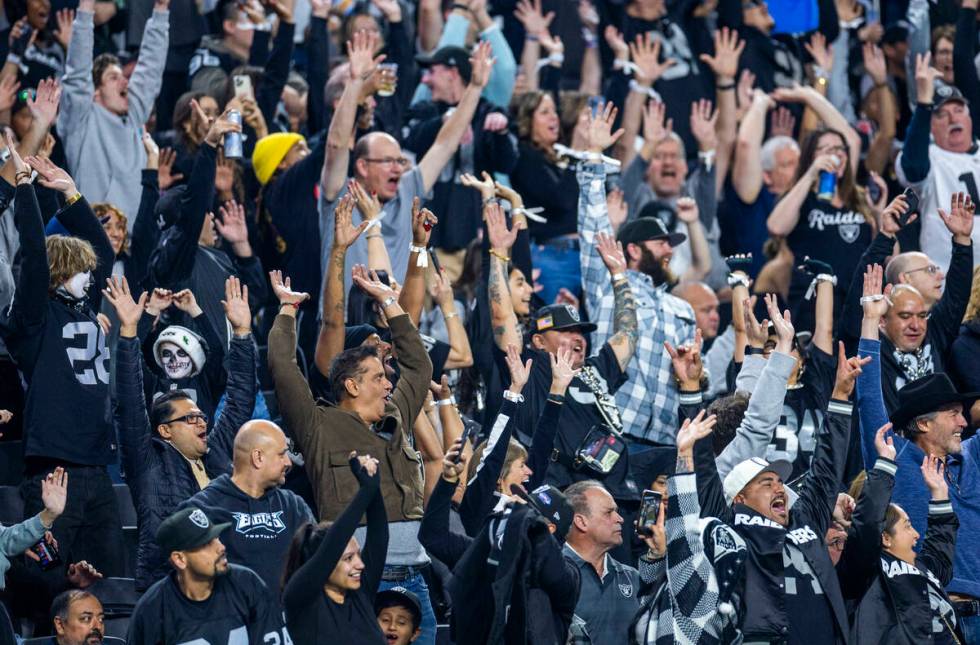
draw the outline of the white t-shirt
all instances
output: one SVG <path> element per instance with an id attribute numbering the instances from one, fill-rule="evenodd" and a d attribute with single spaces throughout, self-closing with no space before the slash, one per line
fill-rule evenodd
<path id="1" fill-rule="evenodd" d="M 929 144 L 930 171 L 923 181 L 911 184 L 906 179 L 901 163 L 903 151 L 896 162 L 896 172 L 902 184 L 912 186 L 919 196 L 921 225 L 920 244 L 921 250 L 928 255 L 933 262 L 947 270 L 951 259 L 951 235 L 938 213 L 939 207 L 948 213 L 952 194 L 956 192 L 965 192 L 971 195 L 975 203 L 978 202 L 980 179 L 980 146 L 972 152 L 960 153 L 943 150 L 933 142 Z M 980 226 L 975 226 L 972 235 L 974 242 L 974 264 L 980 263 Z"/>

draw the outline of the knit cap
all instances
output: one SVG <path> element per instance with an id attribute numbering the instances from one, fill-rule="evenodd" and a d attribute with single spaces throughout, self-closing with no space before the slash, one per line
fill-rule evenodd
<path id="1" fill-rule="evenodd" d="M 257 141 L 252 156 L 253 169 L 259 182 L 264 185 L 268 182 L 283 159 L 293 146 L 305 137 L 295 133 L 275 133 L 266 136 Z"/>

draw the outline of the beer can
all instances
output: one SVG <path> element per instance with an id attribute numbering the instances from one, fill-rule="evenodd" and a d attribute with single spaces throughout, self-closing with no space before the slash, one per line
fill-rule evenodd
<path id="1" fill-rule="evenodd" d="M 242 134 L 239 132 L 227 132 L 224 136 L 224 157 L 232 159 L 237 159 L 243 157 L 242 140 Z M 241 125 L 242 121 L 241 113 L 236 110 L 230 110 L 227 116 L 229 122 Z"/>
<path id="2" fill-rule="evenodd" d="M 821 171 L 819 174 L 819 179 L 817 197 L 822 200 L 828 201 L 832 200 L 835 194 L 837 177 L 836 172 L 828 171 Z M 839 166 L 840 160 L 835 155 L 834 160 Z"/>

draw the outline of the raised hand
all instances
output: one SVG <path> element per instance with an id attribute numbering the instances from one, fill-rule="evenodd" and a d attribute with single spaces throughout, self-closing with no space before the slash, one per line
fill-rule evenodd
<path id="1" fill-rule="evenodd" d="M 612 234 L 600 232 L 596 234 L 596 248 L 599 253 L 602 260 L 611 276 L 618 274 L 622 274 L 627 268 L 627 264 L 622 244 L 618 242 Z"/>
<path id="2" fill-rule="evenodd" d="M 11 129 L 6 129 L 4 134 L 11 161 L 14 165 L 16 181 L 17 184 L 26 183 L 30 182 L 31 169 L 23 159 L 17 150 Z"/>
<path id="3" fill-rule="evenodd" d="M 397 297 L 396 293 L 392 287 L 382 282 L 374 270 L 369 271 L 362 265 L 354 265 L 352 272 L 352 276 L 353 282 L 371 297 L 375 299 L 378 303 L 383 303 L 388 297 Z"/>
<path id="4" fill-rule="evenodd" d="M 755 88 L 755 84 L 756 76 L 749 69 L 743 69 L 738 79 L 735 90 L 738 109 L 736 116 L 739 122 L 755 99 L 757 101 L 758 93 L 762 93 L 770 104 L 770 109 L 774 103 L 764 92 Z"/>
<path id="5" fill-rule="evenodd" d="M 132 337 L 135 333 L 136 327 L 144 311 L 148 296 L 146 292 L 142 293 L 137 301 L 133 300 L 126 276 L 118 277 L 114 276 L 106 280 L 107 286 L 102 291 L 103 296 L 115 309 L 124 337 Z"/>
<path id="6" fill-rule="evenodd" d="M 886 423 L 877 430 L 874 439 L 874 443 L 878 456 L 893 461 L 896 459 L 897 452 L 893 440 L 892 436 L 886 436 L 888 432 L 892 427 L 892 423 Z"/>
<path id="7" fill-rule="evenodd" d="M 484 210 L 484 214 L 486 219 L 487 229 L 491 250 L 495 251 L 503 255 L 508 256 L 518 234 L 517 227 L 508 228 L 505 216 L 502 209 L 498 203 L 490 202 L 485 205 Z"/>
<path id="8" fill-rule="evenodd" d="M 646 143 L 658 143 L 671 134 L 673 124 L 671 119 L 665 119 L 666 105 L 662 102 L 650 100 L 644 108 L 643 117 L 642 137 Z"/>
<path id="9" fill-rule="evenodd" d="M 915 68 L 916 99 L 919 103 L 926 104 L 931 104 L 933 101 L 935 89 L 934 83 L 936 78 L 942 78 L 942 72 L 931 65 L 931 52 L 916 55 Z"/>
<path id="10" fill-rule="evenodd" d="M 491 71 L 495 61 L 492 55 L 492 49 L 489 41 L 483 40 L 476 48 L 470 59 L 471 69 L 471 74 L 470 85 L 481 89 L 485 87 L 489 80 Z"/>
<path id="11" fill-rule="evenodd" d="M 887 80 L 887 69 L 884 55 L 882 50 L 872 43 L 867 42 L 862 46 L 863 65 L 866 71 L 876 85 L 884 84 Z"/>
<path id="12" fill-rule="evenodd" d="M 349 64 L 350 79 L 362 82 L 368 80 L 374 72 L 375 68 L 385 59 L 385 55 L 374 56 L 378 40 L 378 34 L 374 32 L 360 31 L 354 33 L 351 40 L 347 41 L 346 46 Z"/>
<path id="13" fill-rule="evenodd" d="M 348 249 L 371 223 L 372 218 L 367 216 L 356 228 L 352 222 L 352 216 L 355 199 L 359 196 L 369 204 L 372 203 L 365 192 L 355 180 L 350 180 L 350 190 L 339 202 L 334 211 L 335 216 L 333 246 L 338 249 Z M 364 215 L 365 211 L 359 207 L 359 211 Z"/>
<path id="14" fill-rule="evenodd" d="M 809 42 L 804 43 L 805 49 L 809 52 L 817 66 L 821 67 L 824 71 L 829 73 L 832 69 L 833 65 L 833 55 L 832 46 L 828 44 L 826 38 L 820 31 L 814 32 Z"/>
<path id="15" fill-rule="evenodd" d="M 98 580 L 103 578 L 103 574 L 98 571 L 95 567 L 83 560 L 76 563 L 69 564 L 67 572 L 67 578 L 71 586 L 78 589 L 86 589 Z"/>
<path id="16" fill-rule="evenodd" d="M 651 37 L 648 32 L 637 36 L 636 40 L 629 44 L 629 51 L 637 70 L 636 74 L 638 82 L 649 85 L 655 83 L 663 74 L 666 70 L 678 62 L 673 58 L 668 58 L 662 62 L 659 61 L 661 46 L 660 39 Z"/>
<path id="17" fill-rule="evenodd" d="M 832 513 L 832 517 L 833 521 L 840 525 L 846 530 L 850 527 L 852 514 L 856 506 L 855 500 L 849 494 L 841 492 L 838 495 L 835 507 Z"/>
<path id="18" fill-rule="evenodd" d="M 768 339 L 768 330 L 769 320 L 764 318 L 761 322 L 756 318 L 754 311 L 755 296 L 743 300 L 743 310 L 745 325 L 746 337 L 750 347 L 758 349 L 762 349 Z"/>
<path id="19" fill-rule="evenodd" d="M 234 334 L 241 336 L 251 333 L 251 314 L 248 299 L 248 286 L 242 284 L 238 277 L 230 276 L 225 280 L 225 300 L 221 301 L 227 320 L 231 324 Z"/>
<path id="20" fill-rule="evenodd" d="M 46 157 L 30 156 L 24 160 L 37 172 L 38 178 L 38 183 L 45 187 L 60 192 L 67 197 L 74 197 L 78 192 L 74 181 L 70 175 L 63 169 L 57 166 Z"/>
<path id="21" fill-rule="evenodd" d="M 718 112 L 713 110 L 712 102 L 706 99 L 702 99 L 691 103 L 690 125 L 692 133 L 699 145 L 699 149 L 703 151 L 714 150 L 717 144 L 717 138 L 715 129 L 718 118 Z"/>
<path id="22" fill-rule="evenodd" d="M 520 353 L 515 345 L 508 344 L 505 358 L 510 375 L 511 382 L 508 389 L 515 394 L 519 394 L 528 380 L 531 372 L 532 364 L 531 358 L 523 363 Z"/>
<path id="23" fill-rule="evenodd" d="M 628 216 L 628 205 L 625 199 L 624 193 L 620 188 L 615 188 L 607 194 L 606 199 L 607 213 L 611 228 L 615 233 L 626 220 Z"/>
<path id="24" fill-rule="evenodd" d="M 243 206 L 234 201 L 230 201 L 220 206 L 219 211 L 222 217 L 214 219 L 214 223 L 219 233 L 229 244 L 234 245 L 248 242 L 248 231 L 245 216 L 245 211 Z"/>
<path id="25" fill-rule="evenodd" d="M 664 346 L 671 359 L 674 372 L 679 384 L 679 388 L 686 391 L 700 390 L 700 383 L 703 372 L 701 349 L 703 344 L 701 330 L 696 328 L 694 342 L 674 348 L 668 341 L 664 341 Z"/>
<path id="26" fill-rule="evenodd" d="M 690 197 L 679 197 L 676 203 L 676 210 L 678 219 L 688 225 L 697 221 L 699 217 L 699 209 L 695 200 Z"/>
<path id="27" fill-rule="evenodd" d="M 454 294 L 452 285 L 445 273 L 445 269 L 443 267 L 438 271 L 431 272 L 432 279 L 429 288 L 429 293 L 432 298 L 441 308 L 446 309 L 454 310 Z"/>
<path id="28" fill-rule="evenodd" d="M 519 0 L 517 7 L 514 13 L 515 18 L 523 25 L 526 33 L 531 36 L 535 36 L 539 38 L 548 33 L 549 27 L 555 16 L 554 12 L 543 13 L 540 0 Z"/>
<path id="29" fill-rule="evenodd" d="M 147 160 L 146 169 L 159 169 L 160 151 L 159 147 L 149 132 L 144 125 L 141 135 L 141 140 L 145 151 L 147 155 Z"/>
<path id="30" fill-rule="evenodd" d="M 494 181 L 495 197 L 508 201 L 513 209 L 523 208 L 524 204 L 521 195 L 511 187 L 506 186 L 500 182 Z"/>
<path id="31" fill-rule="evenodd" d="M 164 148 L 160 153 L 158 172 L 158 183 L 161 191 L 166 190 L 176 183 L 184 179 L 183 173 L 173 173 L 173 166 L 176 160 L 176 151 L 171 148 Z"/>
<path id="32" fill-rule="evenodd" d="M 942 458 L 937 457 L 930 453 L 924 457 L 921 467 L 923 478 L 930 492 L 932 500 L 949 500 L 948 485 L 945 478 L 945 464 Z"/>
<path id="33" fill-rule="evenodd" d="M 14 416 L 12 412 L 4 409 L 0 409 L 0 424 L 5 424 L 10 422 Z"/>
<path id="34" fill-rule="evenodd" d="M 699 58 L 713 70 L 716 79 L 728 82 L 734 82 L 740 56 L 745 47 L 745 41 L 739 39 L 737 31 L 724 26 L 721 30 L 714 31 L 714 55 L 701 54 Z"/>
<path id="35" fill-rule="evenodd" d="M 64 511 L 67 501 L 68 474 L 63 467 L 58 466 L 41 481 L 41 492 L 44 509 L 42 513 L 42 522 L 48 529 L 53 523 Z"/>
<path id="36" fill-rule="evenodd" d="M 186 313 L 194 318 L 204 312 L 198 304 L 194 293 L 189 289 L 184 289 L 173 294 L 172 300 L 174 305 L 177 309 Z"/>
<path id="37" fill-rule="evenodd" d="M 832 394 L 832 398 L 839 400 L 847 400 L 853 391 L 857 377 L 862 373 L 862 367 L 871 361 L 871 356 L 862 358 L 856 357 L 849 358 L 846 356 L 843 342 L 839 340 L 838 347 L 838 365 L 835 383 Z"/>
<path id="38" fill-rule="evenodd" d="M 589 152 L 600 153 L 614 144 L 624 133 L 625 129 L 621 128 L 615 132 L 611 132 L 618 111 L 612 102 L 608 102 L 594 114 L 587 114 L 588 121 L 584 136 Z"/>
<path id="39" fill-rule="evenodd" d="M 462 458 L 463 446 L 463 437 L 458 437 L 443 457 L 443 466 L 442 477 L 449 482 L 457 482 L 462 474 L 466 467 L 466 461 Z"/>
<path id="40" fill-rule="evenodd" d="M 234 174 L 235 163 L 233 160 L 225 158 L 223 151 L 219 151 L 215 171 L 215 178 L 214 182 L 215 190 L 221 200 L 223 197 L 231 197 L 233 194 L 235 172 Z"/>
<path id="41" fill-rule="evenodd" d="M 57 27 L 54 31 L 53 34 L 58 43 L 67 51 L 73 34 L 73 23 L 75 16 L 75 12 L 70 9 L 63 9 L 56 12 L 56 19 Z"/>
<path id="42" fill-rule="evenodd" d="M 292 291 L 289 277 L 283 279 L 282 272 L 278 270 L 274 270 L 269 272 L 270 282 L 274 292 L 281 305 L 293 305 L 297 306 L 304 301 L 309 299 L 309 294 L 304 292 L 296 292 Z"/>
<path id="43" fill-rule="evenodd" d="M 789 310 L 785 310 L 781 315 L 779 311 L 776 296 L 772 294 L 765 294 L 765 301 L 770 318 L 775 328 L 777 335 L 776 351 L 787 354 L 791 351 L 795 332 L 791 319 Z"/>
<path id="44" fill-rule="evenodd" d="M 0 111 L 6 111 L 12 108 L 16 100 L 17 92 L 20 86 L 18 81 L 16 75 L 11 75 L 3 78 L 0 82 Z"/>
<path id="45" fill-rule="evenodd" d="M 876 324 L 887 312 L 892 302 L 888 298 L 891 288 L 890 284 L 883 293 L 882 291 L 883 271 L 881 265 L 875 264 L 866 267 L 864 276 L 862 296 L 860 300 L 866 320 L 873 320 Z"/>
<path id="46" fill-rule="evenodd" d="M 970 245 L 976 207 L 967 193 L 959 192 L 952 195 L 949 213 L 940 208 L 938 212 L 945 225 L 952 235 L 955 242 L 962 245 Z"/>
<path id="47" fill-rule="evenodd" d="M 580 369 L 573 369 L 574 357 L 574 353 L 570 347 L 563 346 L 558 348 L 557 352 L 554 354 L 549 353 L 552 373 L 552 381 L 550 393 L 564 395 L 571 381 L 579 374 Z"/>
<path id="48" fill-rule="evenodd" d="M 867 204 L 875 215 L 880 218 L 880 214 L 884 211 L 888 202 L 888 189 L 887 185 L 881 177 L 875 171 L 869 171 L 870 182 L 879 189 L 879 197 L 877 201 L 873 201 L 870 190 L 866 191 L 865 195 Z"/>
<path id="49" fill-rule="evenodd" d="M 694 419 L 685 419 L 676 436 L 676 445 L 678 454 L 682 454 L 691 455 L 696 441 L 709 435 L 718 421 L 715 415 L 705 417 L 705 410 L 701 410 Z"/>
<path id="50" fill-rule="evenodd" d="M 213 147 L 218 147 L 223 141 L 224 136 L 228 133 L 233 132 L 241 133 L 242 129 L 241 124 L 232 122 L 229 118 L 230 109 L 226 109 L 224 113 L 212 122 L 204 139 L 207 144 Z M 200 110 L 199 105 L 196 109 Z"/>
<path id="51" fill-rule="evenodd" d="M 630 49 L 625 40 L 621 32 L 617 30 L 615 26 L 610 24 L 606 26 L 603 34 L 606 41 L 613 53 L 615 60 L 624 61 L 629 61 L 630 55 Z"/>
<path id="52" fill-rule="evenodd" d="M 492 177 L 485 170 L 479 179 L 474 174 L 464 173 L 460 176 L 461 183 L 465 186 L 479 191 L 483 200 L 487 200 L 493 198 L 496 193 L 496 183 Z"/>
<path id="53" fill-rule="evenodd" d="M 150 295 L 149 300 L 145 308 L 145 312 L 153 316 L 157 316 L 165 309 L 172 305 L 173 301 L 173 294 L 170 290 L 159 288 L 155 288 Z"/>
<path id="54" fill-rule="evenodd" d="M 879 218 L 879 229 L 885 236 L 894 237 L 903 227 L 901 221 L 902 216 L 907 212 L 909 207 L 906 198 L 903 194 L 899 194 L 881 212 Z M 914 221 L 919 214 L 913 213 L 910 217 L 906 225 Z"/>
<path id="55" fill-rule="evenodd" d="M 429 242 L 432 228 L 438 223 L 438 219 L 429 209 L 420 207 L 420 201 L 419 197 L 415 197 L 413 201 L 412 212 L 412 222 L 413 244 L 420 247 L 427 247 Z"/>
<path id="56" fill-rule="evenodd" d="M 770 123 L 772 136 L 783 136 L 792 137 L 795 130 L 796 120 L 791 111 L 784 107 L 779 107 L 771 113 Z"/>

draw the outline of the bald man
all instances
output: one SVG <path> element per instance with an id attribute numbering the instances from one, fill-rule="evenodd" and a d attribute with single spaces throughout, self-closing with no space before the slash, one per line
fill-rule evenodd
<path id="1" fill-rule="evenodd" d="M 231 526 L 220 536 L 229 562 L 252 568 L 270 588 L 279 592 L 282 572 L 290 542 L 296 530 L 306 522 L 316 522 L 307 502 L 291 491 L 281 488 L 291 464 L 288 454 L 288 442 L 282 430 L 274 423 L 263 420 L 252 420 L 243 425 L 235 438 L 232 474 L 217 477 L 204 489 L 180 505 L 181 510 L 189 505 L 200 508 L 216 523 L 230 522 Z"/>
<path id="2" fill-rule="evenodd" d="M 708 373 L 709 383 L 709 397 L 715 397 L 727 392 L 726 371 L 734 353 L 734 329 L 730 326 L 720 335 L 718 334 L 720 321 L 718 309 L 719 300 L 716 294 L 707 284 L 697 281 L 679 283 L 672 291 L 672 295 L 680 298 L 689 303 L 695 314 L 696 327 L 701 331 L 704 343 L 703 362 Z"/>

